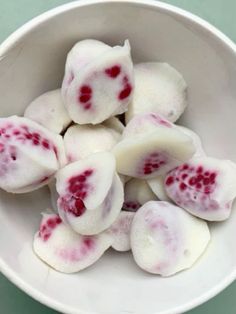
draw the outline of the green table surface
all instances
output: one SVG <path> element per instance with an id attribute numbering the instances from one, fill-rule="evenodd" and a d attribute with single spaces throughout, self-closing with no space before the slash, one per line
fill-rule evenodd
<path id="1" fill-rule="evenodd" d="M 164 2 L 178 6 L 198 15 L 211 23 L 217 27 L 236 42 L 236 28 L 235 24 L 236 10 L 236 0 L 169 0 Z M 2 42 L 6 37 L 20 26 L 32 18 L 52 8 L 70 2 L 65 0 L 0 0 L 0 42 Z M 42 305 L 28 296 L 17 288 L 2 275 L 0 273 L 0 313 L 3 314 L 55 314 L 57 312 Z M 193 310 L 188 312 L 188 314 L 236 314 L 236 282 L 235 282 L 215 298 Z"/>

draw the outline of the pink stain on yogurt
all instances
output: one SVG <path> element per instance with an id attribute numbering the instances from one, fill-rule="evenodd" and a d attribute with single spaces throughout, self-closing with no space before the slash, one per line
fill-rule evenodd
<path id="1" fill-rule="evenodd" d="M 207 210 L 205 209 L 215 210 L 219 209 L 220 204 L 214 200 L 214 196 L 212 196 L 217 186 L 217 178 L 218 174 L 217 171 L 213 171 L 205 168 L 201 165 L 194 166 L 190 164 L 186 163 L 182 165 L 169 172 L 165 180 L 165 185 L 168 193 L 173 200 L 180 206 L 194 208 L 197 210 Z"/>
<path id="2" fill-rule="evenodd" d="M 150 118 L 151 118 L 153 122 L 166 127 L 171 128 L 172 128 L 172 124 L 167 120 L 163 118 L 159 115 L 154 113 L 152 113 L 150 114 Z"/>
<path id="3" fill-rule="evenodd" d="M 53 231 L 58 225 L 62 223 L 62 222 L 61 218 L 57 215 L 53 215 L 55 216 L 52 216 L 46 220 L 43 220 L 43 221 L 40 226 L 39 235 L 40 238 L 45 242 L 49 239 Z"/>

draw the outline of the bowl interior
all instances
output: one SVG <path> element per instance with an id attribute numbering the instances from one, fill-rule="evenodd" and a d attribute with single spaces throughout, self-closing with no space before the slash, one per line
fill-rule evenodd
<path id="1" fill-rule="evenodd" d="M 236 161 L 235 129 L 236 103 L 236 55 L 231 48 L 211 32 L 189 18 L 162 5 L 152 5 L 130 2 L 112 2 L 88 4 L 83 6 L 79 3 L 69 5 L 35 22 L 31 29 L 23 34 L 13 43 L 13 40 L 0 50 L 0 93 L 1 97 L 0 116 L 22 114 L 28 103 L 34 98 L 44 92 L 60 86 L 67 52 L 76 41 L 87 38 L 94 38 L 102 40 L 111 45 L 122 44 L 126 38 L 130 39 L 134 61 L 165 61 L 177 68 L 184 76 L 188 85 L 189 106 L 180 122 L 198 132 L 202 138 L 207 154 Z M 132 313 L 141 314 L 181 312 L 205 300 L 223 288 L 234 277 L 236 262 L 235 237 L 236 212 L 232 213 L 231 217 L 227 222 L 211 224 L 212 240 L 206 253 L 191 270 L 182 272 L 170 278 L 162 278 L 145 273 L 138 268 L 133 261 L 130 253 L 123 254 L 112 251 L 107 252 L 95 265 L 77 274 L 65 275 L 52 270 L 34 256 L 32 249 L 32 240 L 40 220 L 40 214 L 49 204 L 49 193 L 46 187 L 33 193 L 22 195 L 13 195 L 0 191 L 0 219 L 1 223 L 0 246 L 0 264 L 6 275 L 36 298 L 64 312 L 75 313 L 94 313 L 105 314 Z"/>

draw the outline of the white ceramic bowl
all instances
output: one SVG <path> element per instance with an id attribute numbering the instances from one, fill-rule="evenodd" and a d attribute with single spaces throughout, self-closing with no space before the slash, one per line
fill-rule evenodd
<path id="1" fill-rule="evenodd" d="M 182 123 L 193 128 L 202 136 L 207 152 L 215 156 L 236 160 L 235 128 L 236 106 L 236 49 L 234 44 L 215 28 L 194 15 L 174 7 L 154 1 L 137 0 L 123 1 L 104 1 L 73 2 L 48 12 L 26 24 L 6 40 L 0 47 L 0 92 L 1 98 L 0 115 L 22 114 L 28 103 L 37 96 L 46 91 L 60 86 L 66 54 L 76 41 L 86 38 L 96 38 L 111 44 L 121 44 L 126 38 L 130 39 L 134 60 L 139 61 L 148 61 L 159 60 L 169 62 L 183 74 L 189 86 L 189 106 L 182 119 Z M 49 205 L 49 195 L 46 188 L 27 195 L 13 195 L 0 191 L 0 269 L 12 282 L 39 301 L 65 313 L 95 314 L 160 314 L 181 313 L 211 298 L 232 282 L 236 277 L 236 260 L 235 239 L 236 211 L 226 223 L 211 224 L 212 240 L 207 252 L 192 269 L 164 279 L 142 272 L 134 263 L 130 255 L 113 252 L 107 252 L 103 258 L 93 266 L 78 274 L 66 275 L 56 272 L 45 265 L 32 253 L 32 239 L 40 220 L 40 212 Z"/>

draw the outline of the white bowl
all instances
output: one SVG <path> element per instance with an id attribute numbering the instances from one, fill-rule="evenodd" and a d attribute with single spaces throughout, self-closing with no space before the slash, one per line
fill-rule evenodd
<path id="1" fill-rule="evenodd" d="M 189 86 L 189 106 L 182 119 L 183 124 L 190 126 L 202 136 L 207 152 L 217 157 L 229 158 L 236 161 L 235 127 L 236 107 L 236 47 L 230 40 L 212 26 L 199 18 L 175 7 L 154 1 L 137 0 L 123 1 L 102 1 L 73 2 L 50 11 L 32 20 L 9 37 L 0 47 L 0 92 L 1 98 L 0 115 L 22 114 L 28 103 L 37 96 L 46 91 L 60 86 L 62 78 L 66 54 L 76 41 L 86 38 L 96 38 L 111 44 L 121 44 L 127 37 L 131 43 L 133 57 L 138 61 L 150 61 L 159 60 L 169 62 L 183 74 Z M 226 223 L 211 224 L 212 240 L 208 250 L 192 269 L 168 278 L 163 278 L 145 273 L 135 265 L 130 255 L 113 252 L 108 252 L 93 266 L 78 274 L 66 275 L 56 272 L 40 261 L 32 252 L 32 240 L 40 220 L 40 212 L 49 205 L 49 191 L 45 188 L 30 194 L 14 195 L 0 191 L 0 219 L 1 223 L 0 242 L 0 270 L 15 284 L 37 300 L 64 313 L 103 314 L 160 314 L 181 313 L 192 308 L 214 296 L 232 282 L 236 277 L 236 261 L 235 238 L 236 211 Z"/>

